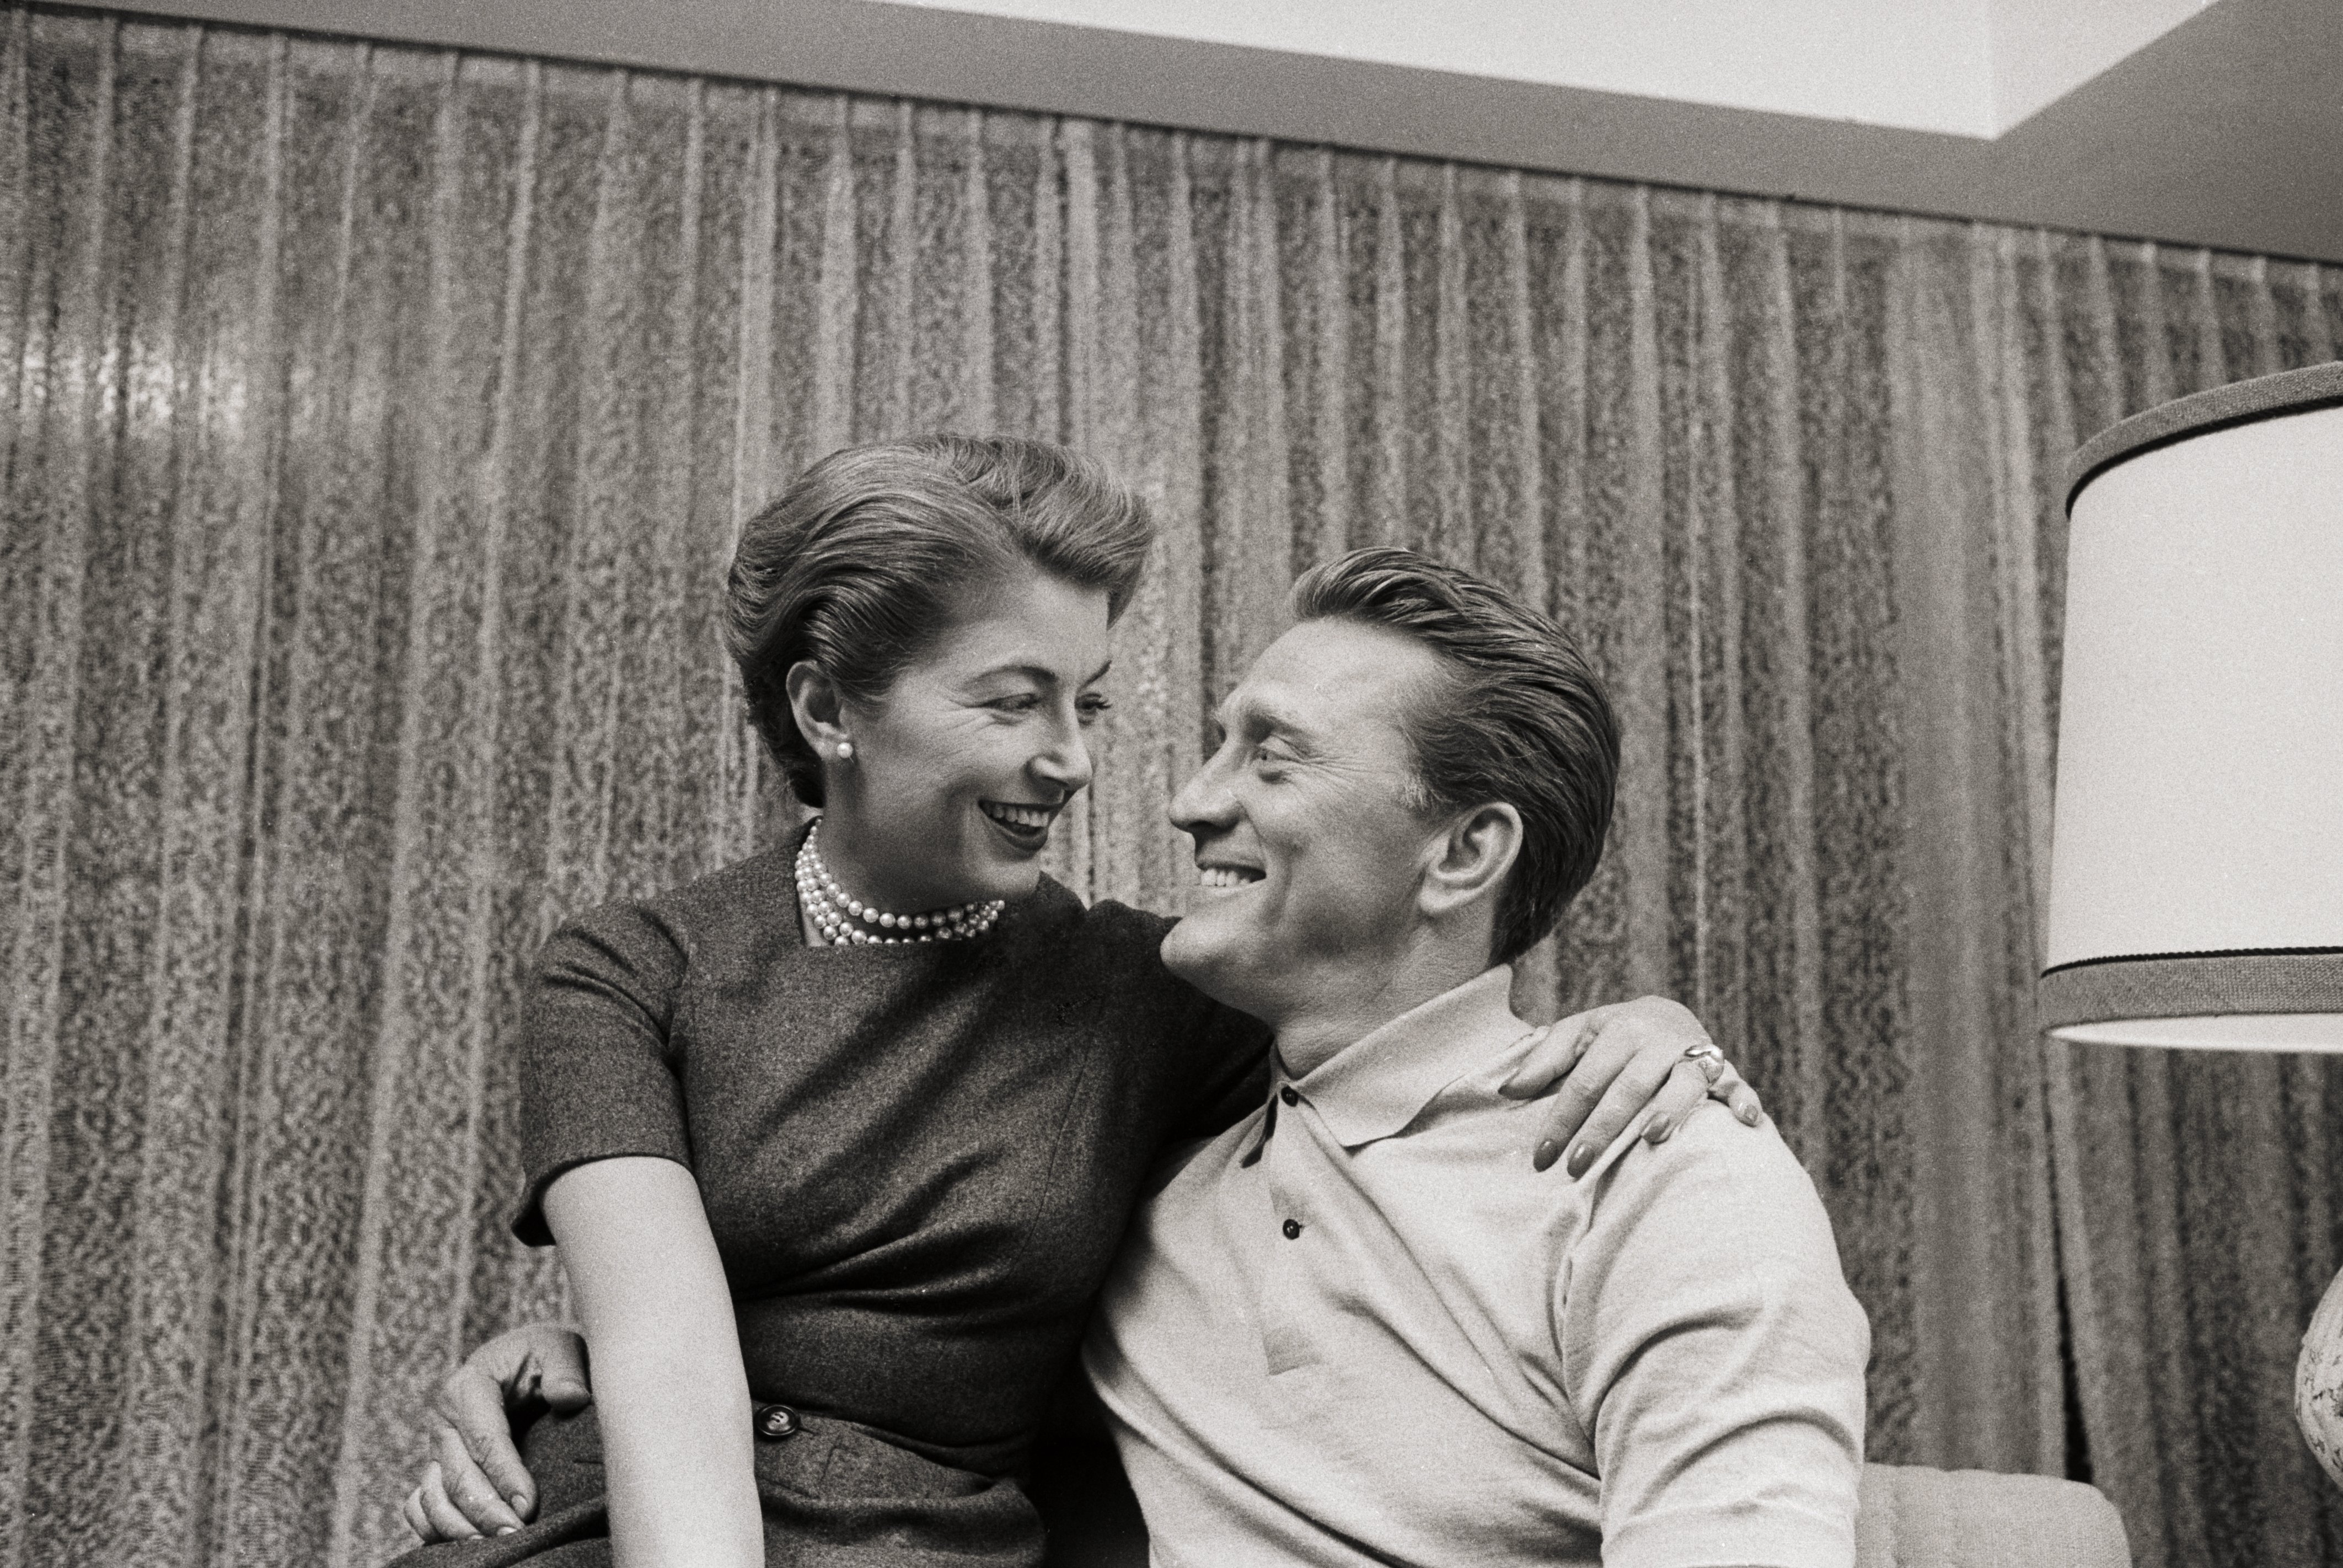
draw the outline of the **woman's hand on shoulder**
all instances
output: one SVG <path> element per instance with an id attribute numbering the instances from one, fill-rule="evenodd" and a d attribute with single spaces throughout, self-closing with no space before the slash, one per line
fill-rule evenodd
<path id="1" fill-rule="evenodd" d="M 432 1458 L 402 1508 L 407 1523 L 426 1543 L 509 1533 L 535 1516 L 536 1487 L 512 1440 L 513 1423 L 539 1405 L 565 1414 L 590 1403 L 584 1341 L 573 1327 L 536 1322 L 513 1329 L 483 1343 L 441 1382 L 434 1392 L 428 1432 Z"/>
<path id="2" fill-rule="evenodd" d="M 1533 1163 L 1543 1171 L 1568 1147 L 1566 1172 L 1575 1179 L 1646 1109 L 1652 1111 L 1642 1135 L 1650 1144 L 1663 1142 L 1704 1098 L 1717 1098 L 1745 1124 L 1755 1127 L 1764 1112 L 1757 1094 L 1715 1047 L 1705 1029 L 1689 1010 L 1665 998 L 1647 996 L 1627 1002 L 1600 1006 L 1547 1026 L 1501 1092 L 1513 1098 L 1532 1098 L 1559 1090 L 1544 1122 Z"/>

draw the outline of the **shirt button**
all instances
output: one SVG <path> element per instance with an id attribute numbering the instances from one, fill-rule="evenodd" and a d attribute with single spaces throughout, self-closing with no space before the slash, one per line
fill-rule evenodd
<path id="1" fill-rule="evenodd" d="M 1298 1101 L 1299 1096 L 1297 1092 L 1290 1084 L 1281 1089 L 1280 1097 L 1283 1103 L 1288 1106 L 1295 1105 Z"/>
<path id="2" fill-rule="evenodd" d="M 1289 1218 L 1283 1221 L 1282 1229 L 1284 1235 L 1289 1240 L 1297 1239 L 1302 1234 L 1303 1227 L 1299 1221 Z"/>
<path id="3" fill-rule="evenodd" d="M 800 1428 L 799 1418 L 795 1411 L 784 1404 L 760 1404 L 754 1411 L 755 1429 L 759 1436 L 772 1440 L 787 1439 L 797 1434 Z"/>

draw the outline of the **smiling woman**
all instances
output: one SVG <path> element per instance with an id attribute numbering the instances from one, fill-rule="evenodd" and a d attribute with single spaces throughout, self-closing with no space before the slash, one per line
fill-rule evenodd
<path id="1" fill-rule="evenodd" d="M 1159 954 L 1172 921 L 1108 901 L 1089 907 L 1041 871 L 1053 821 L 1093 777 L 1087 734 L 1102 711 L 1111 628 L 1142 570 L 1151 534 L 1137 498 L 1062 449 L 1027 441 L 937 437 L 847 449 L 821 461 L 746 527 L 729 579 L 729 632 L 756 728 L 818 818 L 786 846 L 653 899 L 596 909 L 558 930 L 541 956 L 520 1040 L 525 1193 L 514 1228 L 528 1241 L 558 1241 L 593 1358 L 594 1403 L 537 1421 L 515 1455 L 501 1406 L 564 1355 L 584 1374 L 573 1341 L 544 1330 L 518 1361 L 488 1361 L 450 1381 L 456 1417 L 407 1513 L 427 1542 L 416 1563 L 757 1562 L 1036 1563 L 1043 1529 L 1021 1484 L 1041 1421 L 1159 1151 L 1231 1125 L 1264 1098 L 1269 1030 L 1172 976 Z M 1679 1116 L 1708 1086 L 1683 1052 L 1705 1039 L 1682 1014 L 1645 1016 L 1641 1049 L 1608 1050 L 1618 1090 L 1595 1118 L 1617 1131 L 1657 1091 Z"/>
<path id="2" fill-rule="evenodd" d="M 848 448 L 825 458 L 747 526 L 732 570 L 729 633 L 754 720 L 803 801 L 830 809 L 821 853 L 833 874 L 879 909 L 920 911 L 1030 892 L 1054 816 L 1093 776 L 1082 734 L 1103 710 L 1110 629 L 1135 589 L 1152 538 L 1138 499 L 1063 449 L 1031 442 L 935 437 Z"/>
<path id="3" fill-rule="evenodd" d="M 925 910 L 966 900 L 1015 897 L 1029 890 L 1057 813 L 1093 778 L 1085 735 L 1107 708 L 1096 684 L 1106 675 L 1111 592 L 1036 568 L 969 589 L 960 613 L 881 697 L 858 699 L 813 660 L 799 660 L 784 678 L 797 729 L 830 765 L 820 789 L 833 823 L 821 849 L 834 871 L 883 907 Z M 928 851 L 909 863 L 888 845 L 923 844 Z"/>

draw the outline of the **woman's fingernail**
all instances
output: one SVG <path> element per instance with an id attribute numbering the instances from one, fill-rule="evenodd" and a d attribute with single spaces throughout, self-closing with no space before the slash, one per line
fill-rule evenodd
<path id="1" fill-rule="evenodd" d="M 1568 1174 L 1574 1179 L 1581 1177 L 1594 1161 L 1599 1151 L 1591 1142 L 1581 1142 L 1571 1151 L 1566 1169 Z"/>
<path id="2" fill-rule="evenodd" d="M 528 1500 L 524 1494 L 517 1492 L 507 1498 L 508 1502 L 517 1515 L 525 1517 L 528 1507 Z"/>
<path id="3" fill-rule="evenodd" d="M 1664 1120 L 1654 1120 L 1645 1131 L 1645 1139 L 1650 1145 L 1657 1145 L 1664 1142 L 1671 1136 L 1673 1129 L 1672 1124 Z"/>
<path id="4" fill-rule="evenodd" d="M 497 1533 L 499 1537 L 517 1533 L 519 1526 L 508 1524 L 498 1528 Z"/>
<path id="5" fill-rule="evenodd" d="M 1540 1171 L 1549 1169 L 1554 1163 L 1559 1153 L 1558 1145 L 1551 1139 L 1538 1143 L 1534 1159 L 1534 1169 Z"/>
<path id="6" fill-rule="evenodd" d="M 1739 1119 L 1746 1125 L 1754 1128 L 1759 1124 L 1762 1113 L 1757 1108 L 1745 1108 L 1739 1114 Z"/>

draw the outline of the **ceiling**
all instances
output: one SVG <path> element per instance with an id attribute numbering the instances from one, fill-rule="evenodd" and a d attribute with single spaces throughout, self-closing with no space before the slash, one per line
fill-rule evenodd
<path id="1" fill-rule="evenodd" d="M 1139 121 L 1410 154 L 2097 232 L 2343 262 L 2343 0 L 116 0 L 119 9 Z"/>
<path id="2" fill-rule="evenodd" d="M 939 9 L 1723 106 L 1985 137 L 2006 129 L 2211 5 L 2213 0 L 1444 0 L 1434 7 L 1412 0 L 905 0 Z"/>

